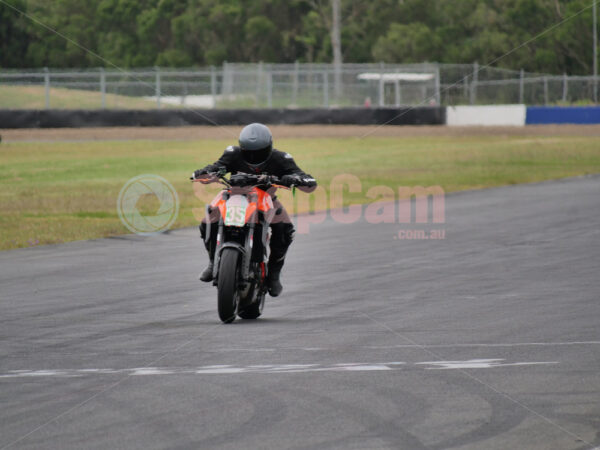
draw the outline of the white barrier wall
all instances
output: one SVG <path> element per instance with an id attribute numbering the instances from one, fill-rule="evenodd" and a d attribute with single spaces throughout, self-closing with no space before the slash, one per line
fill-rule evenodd
<path id="1" fill-rule="evenodd" d="M 526 118 L 526 106 L 522 104 L 516 104 L 512 105 L 459 106 L 447 107 L 447 126 L 466 126 L 470 125 L 493 126 L 505 125 L 508 126 L 524 126 Z"/>

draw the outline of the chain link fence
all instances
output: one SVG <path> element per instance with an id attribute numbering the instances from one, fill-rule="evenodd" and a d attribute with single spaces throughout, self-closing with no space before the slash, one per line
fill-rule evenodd
<path id="1" fill-rule="evenodd" d="M 41 109 L 45 108 L 74 109 L 120 108 L 135 109 L 168 108 L 234 108 L 391 107 L 421 105 L 502 104 L 524 103 L 531 105 L 590 104 L 598 102 L 598 79 L 591 76 L 574 76 L 541 74 L 479 66 L 475 64 L 344 64 L 339 69 L 330 64 L 239 64 L 226 63 L 219 67 L 180 69 L 153 68 L 122 71 L 102 69 L 70 70 L 12 70 L 0 69 L 0 109 Z"/>

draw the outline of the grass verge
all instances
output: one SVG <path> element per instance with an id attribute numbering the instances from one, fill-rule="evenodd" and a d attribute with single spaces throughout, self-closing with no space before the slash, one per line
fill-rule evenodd
<path id="1" fill-rule="evenodd" d="M 120 222 L 116 209 L 116 201 L 120 190 L 127 180 L 141 174 L 157 174 L 171 182 L 178 193 L 181 205 L 175 227 L 196 225 L 203 212 L 203 203 L 195 195 L 188 178 L 193 170 L 214 161 L 231 141 L 205 139 L 194 141 L 115 141 L 72 143 L 0 143 L 0 249 L 6 249 L 110 236 L 129 232 Z M 315 176 L 328 193 L 331 180 L 335 175 L 348 174 L 358 176 L 361 184 L 360 192 L 344 193 L 344 204 L 370 202 L 365 193 L 374 186 L 385 185 L 395 190 L 400 186 L 440 186 L 447 192 L 545 180 L 600 172 L 600 148 L 595 137 L 560 136 L 532 137 L 465 136 L 455 137 L 365 138 L 277 139 L 277 148 L 291 152 L 300 166 Z M 282 195 L 289 208 L 293 210 L 290 195 Z M 303 201 L 297 212 L 307 208 Z M 306 194 L 298 193 L 297 198 Z"/>
<path id="2" fill-rule="evenodd" d="M 35 85 L 31 86 L 3 85 L 0 89 L 0 108 L 9 109 L 45 109 L 45 90 L 44 86 Z M 102 96 L 100 92 L 65 88 L 50 88 L 49 97 L 50 108 L 59 109 L 97 109 L 102 108 Z M 105 97 L 106 107 L 111 108 L 142 109 L 151 109 L 156 108 L 156 102 L 141 98 L 107 93 Z M 169 105 L 165 107 L 174 107 Z"/>

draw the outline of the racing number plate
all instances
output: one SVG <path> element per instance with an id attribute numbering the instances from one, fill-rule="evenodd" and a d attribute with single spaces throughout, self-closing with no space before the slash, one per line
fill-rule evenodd
<path id="1" fill-rule="evenodd" d="M 228 200 L 226 204 L 226 214 L 224 222 L 225 226 L 230 226 L 243 227 L 245 224 L 245 220 L 246 212 L 248 205 L 247 199 L 241 196 L 236 196 Z"/>

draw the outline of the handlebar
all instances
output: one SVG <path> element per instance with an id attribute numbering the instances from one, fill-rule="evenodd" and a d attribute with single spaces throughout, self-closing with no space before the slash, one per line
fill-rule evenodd
<path id="1" fill-rule="evenodd" d="M 289 189 L 292 187 L 281 185 L 281 181 L 277 176 L 271 175 L 260 175 L 244 173 L 239 173 L 231 176 L 227 179 L 224 172 L 219 171 L 217 172 L 211 172 L 204 174 L 197 178 L 193 176 L 189 178 L 193 182 L 200 182 L 204 184 L 219 182 L 228 187 L 247 187 L 263 185 L 267 185 L 278 188 Z"/>

